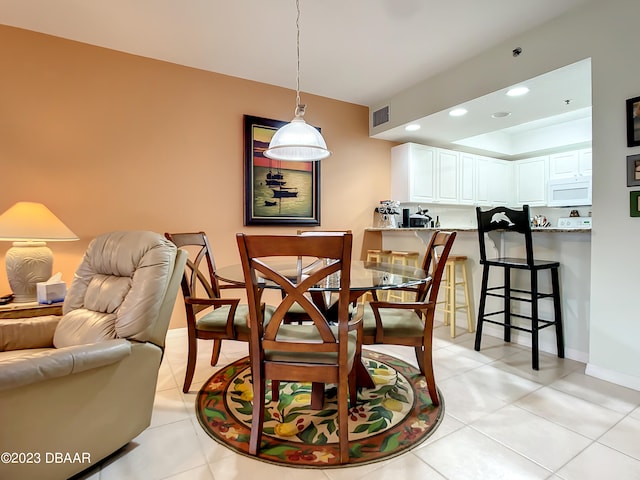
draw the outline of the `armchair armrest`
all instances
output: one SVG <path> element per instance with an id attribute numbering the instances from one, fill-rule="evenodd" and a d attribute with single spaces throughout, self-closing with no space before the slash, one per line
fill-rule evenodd
<path id="1" fill-rule="evenodd" d="M 0 351 L 19 350 L 24 349 L 53 347 L 53 341 L 54 333 L 59 321 L 63 317 L 52 315 L 38 317 L 11 319 L 7 319 L 0 322 Z"/>
<path id="2" fill-rule="evenodd" d="M 5 357 L 0 357 L 0 391 L 19 387 L 42 381 L 77 373 L 112 364 L 130 355 L 131 351 L 131 343 L 125 339 L 116 339 L 92 344 L 79 345 L 57 349 L 53 348 L 31 352 L 27 349 Z"/>

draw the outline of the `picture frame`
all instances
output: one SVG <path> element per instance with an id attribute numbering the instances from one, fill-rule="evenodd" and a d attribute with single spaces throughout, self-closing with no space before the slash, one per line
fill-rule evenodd
<path id="1" fill-rule="evenodd" d="M 630 191 L 630 217 L 640 217 L 640 191 Z"/>
<path id="2" fill-rule="evenodd" d="M 633 155 L 627 156 L 627 186 L 640 186 L 640 154 Z"/>
<path id="3" fill-rule="evenodd" d="M 640 96 L 626 100 L 626 113 L 627 135 L 627 146 L 629 147 L 640 146 Z"/>
<path id="4" fill-rule="evenodd" d="M 287 122 L 248 115 L 244 115 L 244 201 L 245 205 L 244 225 L 262 225 L 315 226 L 320 225 L 320 162 L 315 161 L 303 162 L 277 161 L 267 158 L 264 154 L 274 133 Z"/>

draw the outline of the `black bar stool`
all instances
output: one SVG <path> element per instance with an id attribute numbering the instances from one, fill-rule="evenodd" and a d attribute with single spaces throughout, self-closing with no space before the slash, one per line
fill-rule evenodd
<path id="1" fill-rule="evenodd" d="M 483 266 L 482 280 L 475 345 L 475 350 L 480 351 L 483 321 L 504 326 L 504 341 L 511 341 L 511 328 L 532 333 L 532 369 L 539 370 L 538 334 L 539 330 L 554 325 L 556 330 L 557 353 L 559 358 L 564 358 L 564 348 L 559 287 L 559 261 L 534 260 L 530 220 L 529 205 L 524 205 L 522 210 L 514 210 L 503 206 L 481 212 L 480 206 L 476 208 L 480 249 L 480 262 Z M 503 257 L 486 259 L 485 234 L 496 230 L 506 231 L 522 234 L 525 244 L 526 258 Z M 530 273 L 530 290 L 511 288 L 511 269 L 528 270 Z M 554 320 L 540 320 L 538 313 L 538 300 L 543 298 L 552 298 L 554 307 Z M 551 270 L 552 293 L 542 293 L 538 291 L 538 273 L 542 270 Z M 504 269 L 504 285 L 488 287 L 489 271 L 492 266 Z M 485 313 L 486 299 L 490 296 L 504 299 L 504 309 L 496 312 Z M 511 301 L 531 303 L 531 316 L 511 312 Z M 512 317 L 530 320 L 530 327 L 525 327 L 511 323 Z"/>

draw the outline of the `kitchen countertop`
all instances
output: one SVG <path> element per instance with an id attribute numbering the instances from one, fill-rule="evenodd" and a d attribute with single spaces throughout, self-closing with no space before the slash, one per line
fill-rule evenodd
<path id="1" fill-rule="evenodd" d="M 591 233 L 591 228 L 569 228 L 547 227 L 534 227 L 531 232 L 538 233 Z M 411 232 L 434 231 L 438 229 L 430 227 L 393 228 L 388 228 L 372 227 L 365 229 L 366 231 L 377 232 Z M 438 230 L 470 232 L 477 232 L 477 227 L 441 227 Z"/>

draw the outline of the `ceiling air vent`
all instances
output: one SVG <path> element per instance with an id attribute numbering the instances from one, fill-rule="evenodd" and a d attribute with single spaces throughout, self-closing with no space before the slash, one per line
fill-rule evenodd
<path id="1" fill-rule="evenodd" d="M 389 121 L 389 106 L 386 106 L 374 112 L 373 113 L 373 127 L 376 127 Z"/>

